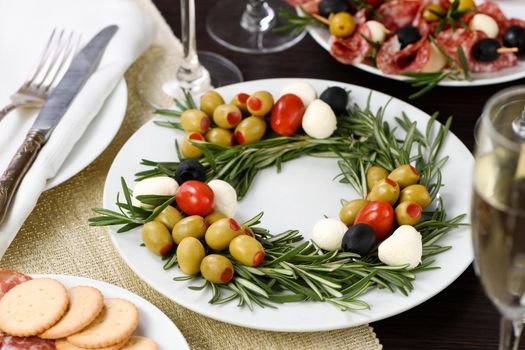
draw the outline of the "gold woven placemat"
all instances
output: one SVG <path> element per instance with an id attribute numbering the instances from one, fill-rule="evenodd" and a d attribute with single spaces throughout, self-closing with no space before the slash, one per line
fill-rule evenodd
<path id="1" fill-rule="evenodd" d="M 0 268 L 14 269 L 28 273 L 46 273 L 76 275 L 105 281 L 125 288 L 147 299 L 168 315 L 182 332 L 192 349 L 350 349 L 361 350 L 382 349 L 371 327 L 366 325 L 337 331 L 306 333 L 283 333 L 252 330 L 227 324 L 210 319 L 188 310 L 167 299 L 141 281 L 124 262 L 114 248 L 105 229 L 89 227 L 86 220 L 93 214 L 89 208 L 101 206 L 103 187 L 108 170 L 117 153 L 128 138 L 151 117 L 151 112 L 140 100 L 136 92 L 135 82 L 145 66 L 150 64 L 155 50 L 163 46 L 168 49 L 174 62 L 180 59 L 179 44 L 169 28 L 150 0 L 139 0 L 157 20 L 159 28 L 157 45 L 146 52 L 128 71 L 125 76 L 128 86 L 128 103 L 125 120 L 118 134 L 105 152 L 83 171 L 63 184 L 42 194 L 37 205 L 0 262 Z"/>

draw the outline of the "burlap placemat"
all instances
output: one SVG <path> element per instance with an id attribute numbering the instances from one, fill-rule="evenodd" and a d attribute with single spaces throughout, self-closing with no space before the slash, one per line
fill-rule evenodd
<path id="1" fill-rule="evenodd" d="M 93 214 L 89 208 L 101 206 L 104 181 L 112 161 L 123 144 L 138 128 L 151 118 L 151 111 L 140 100 L 136 92 L 135 83 L 144 66 L 150 62 L 159 45 L 168 48 L 174 62 L 180 59 L 180 45 L 167 25 L 150 0 L 141 0 L 146 10 L 152 13 L 159 25 L 158 45 L 150 49 L 130 68 L 125 77 L 128 84 L 128 103 L 125 120 L 118 134 L 105 152 L 83 171 L 63 184 L 46 192 L 41 196 L 37 206 L 29 217 L 0 263 L 0 267 L 32 273 L 50 273 L 82 276 L 105 281 L 125 288 L 147 299 L 158 307 L 171 318 L 184 335 L 192 349 L 354 349 L 359 350 L 382 349 L 371 327 L 365 325 L 338 331 L 307 333 L 283 333 L 260 331 L 243 328 L 216 321 L 187 310 L 162 296 L 139 279 L 128 267 L 115 250 L 105 229 L 89 227 L 86 220 Z"/>

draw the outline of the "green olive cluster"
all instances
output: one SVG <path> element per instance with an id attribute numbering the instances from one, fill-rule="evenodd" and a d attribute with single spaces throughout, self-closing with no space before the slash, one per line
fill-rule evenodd
<path id="1" fill-rule="evenodd" d="M 180 123 L 186 134 L 181 145 L 182 155 L 186 158 L 200 158 L 204 154 L 200 149 L 192 144 L 190 140 L 204 141 L 226 147 L 230 147 L 236 144 L 249 144 L 259 141 L 265 134 L 267 127 L 266 116 L 271 110 L 274 104 L 273 96 L 268 91 L 258 91 L 250 95 L 243 93 L 237 93 L 229 103 L 225 103 L 224 99 L 217 91 L 210 91 L 200 96 L 200 109 L 188 109 L 181 113 Z"/>
<path id="2" fill-rule="evenodd" d="M 422 210 L 431 203 L 432 199 L 426 187 L 418 183 L 420 178 L 418 171 L 412 165 L 406 164 L 396 168 L 390 173 L 384 168 L 377 166 L 372 166 L 367 169 L 366 174 L 366 180 L 367 186 L 370 190 L 365 199 L 359 199 L 353 200 L 345 204 L 341 209 L 339 213 L 339 219 L 348 226 L 353 224 L 360 210 L 366 206 L 369 202 L 376 201 L 383 201 L 388 203 L 395 208 L 394 213 L 395 221 L 397 225 L 416 225 L 421 219 Z"/>
<path id="3" fill-rule="evenodd" d="M 164 256 L 172 252 L 175 244 L 177 261 L 180 269 L 184 274 L 193 275 L 199 273 L 207 280 L 213 283 L 227 283 L 233 278 L 234 270 L 231 260 L 225 256 L 217 253 L 227 250 L 233 259 L 246 266 L 258 266 L 264 258 L 264 249 L 261 243 L 256 239 L 252 230 L 247 226 L 238 224 L 235 220 L 217 212 L 212 213 L 205 217 L 194 215 L 185 217 L 174 207 L 168 206 L 152 221 L 145 224 L 142 229 L 142 238 L 145 245 L 153 254 Z"/>

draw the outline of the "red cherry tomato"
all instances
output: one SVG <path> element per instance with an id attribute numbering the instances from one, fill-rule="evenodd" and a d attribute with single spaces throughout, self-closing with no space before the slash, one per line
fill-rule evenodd
<path id="1" fill-rule="evenodd" d="M 178 189 L 175 196 L 176 202 L 179 208 L 188 215 L 195 215 L 206 216 L 213 211 L 214 203 L 214 194 L 212 189 L 205 183 L 195 180 L 191 180 L 183 183 Z"/>
<path id="2" fill-rule="evenodd" d="M 381 241 L 387 237 L 392 230 L 394 218 L 394 211 L 391 205 L 385 201 L 373 201 L 364 206 L 358 213 L 354 222 L 354 224 L 367 224 L 372 227 L 376 235 L 376 241 Z"/>
<path id="3" fill-rule="evenodd" d="M 295 133 L 301 125 L 305 109 L 303 102 L 296 94 L 286 94 L 281 96 L 275 104 L 272 109 L 270 120 L 272 130 L 281 135 L 285 136 L 289 136 Z"/>

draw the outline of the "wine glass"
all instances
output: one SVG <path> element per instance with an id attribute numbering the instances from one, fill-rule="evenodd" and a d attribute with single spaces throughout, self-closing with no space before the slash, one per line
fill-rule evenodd
<path id="1" fill-rule="evenodd" d="M 164 50 L 159 48 L 154 52 L 152 62 L 146 65 L 138 78 L 137 88 L 143 100 L 154 108 L 167 108 L 173 105 L 173 98 L 182 98 L 182 88 L 188 91 L 193 95 L 200 95 L 213 87 L 217 87 L 232 84 L 243 80 L 242 74 L 235 64 L 222 56 L 211 52 L 201 51 L 197 53 L 196 46 L 195 15 L 195 0 L 180 0 L 181 12 L 181 38 L 183 53 L 182 62 L 177 66 L 176 62 L 178 57 L 174 52 Z"/>
<path id="2" fill-rule="evenodd" d="M 218 0 L 213 8 L 209 11 L 206 22 L 206 27 L 210 36 L 222 45 L 232 50 L 247 53 L 270 53 L 282 51 L 298 43 L 305 35 L 306 31 L 274 31 L 274 29 L 288 24 L 286 19 L 279 17 L 277 11 L 285 8 L 294 10 L 282 0 L 249 0 L 245 2 L 237 0 Z"/>
<path id="3" fill-rule="evenodd" d="M 475 268 L 486 293 L 501 313 L 499 350 L 518 349 L 525 311 L 525 132 L 525 85 L 502 91 L 492 97 L 485 105 L 477 133 L 476 158 L 474 173 L 474 182 L 472 208 L 471 212 L 473 239 L 475 254 Z"/>

